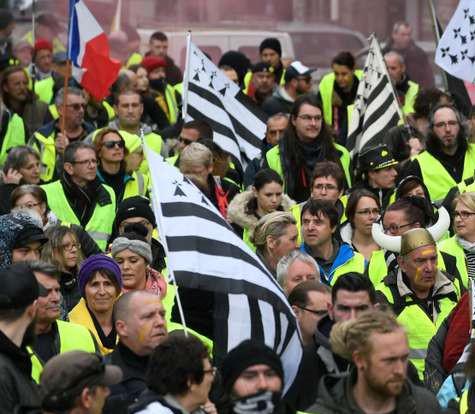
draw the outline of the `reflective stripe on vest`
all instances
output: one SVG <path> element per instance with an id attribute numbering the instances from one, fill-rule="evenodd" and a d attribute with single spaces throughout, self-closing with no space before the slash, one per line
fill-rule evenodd
<path id="1" fill-rule="evenodd" d="M 334 71 L 325 75 L 320 82 L 319 87 L 319 91 L 321 96 L 322 102 L 324 120 L 327 125 L 332 126 L 332 121 L 333 109 L 332 104 L 333 92 L 333 88 L 335 80 L 335 76 Z M 363 76 L 363 70 L 355 70 L 354 73 L 357 78 L 361 80 Z"/>
<path id="2" fill-rule="evenodd" d="M 452 177 L 438 160 L 427 151 L 423 151 L 414 158 L 418 160 L 423 180 L 429 192 L 431 200 L 435 202 L 442 200 L 446 195 L 450 189 L 458 184 Z M 475 144 L 469 144 L 465 154 L 462 181 L 474 176 L 475 168 Z"/>
<path id="3" fill-rule="evenodd" d="M 11 148 L 22 145 L 25 145 L 25 130 L 23 121 L 21 117 L 14 113 L 12 113 L 8 123 L 7 129 L 4 137 L 3 142 L 0 153 L 0 165 L 4 164 L 7 157 L 8 151 Z"/>
<path id="4" fill-rule="evenodd" d="M 112 231 L 112 225 L 115 215 L 115 210 L 116 204 L 114 191 L 108 185 L 101 184 L 109 194 L 112 203 L 102 206 L 96 203 L 93 213 L 89 221 L 84 228 L 88 233 L 96 242 L 103 252 L 107 246 L 107 241 Z M 48 205 L 58 218 L 59 220 L 74 224 L 81 225 L 70 205 L 68 200 L 65 195 L 61 182 L 59 180 L 52 183 L 41 186 L 45 191 L 47 195 Z"/>

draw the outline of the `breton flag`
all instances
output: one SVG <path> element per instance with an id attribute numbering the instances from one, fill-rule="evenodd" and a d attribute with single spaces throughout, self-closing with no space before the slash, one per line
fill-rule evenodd
<path id="1" fill-rule="evenodd" d="M 437 46 L 435 57 L 435 63 L 444 70 L 454 76 L 475 84 L 475 2 L 468 0 L 461 0 L 455 12 L 445 30 Z"/>
<path id="2" fill-rule="evenodd" d="M 228 298 L 226 309 L 214 322 L 215 330 L 220 335 L 215 335 L 214 351 L 221 355 L 227 352 L 246 339 L 253 338 L 260 339 L 277 352 L 282 361 L 285 373 L 285 391 L 291 385 L 295 378 L 302 355 L 302 347 L 296 318 L 281 288 L 259 259 L 235 233 L 219 212 L 197 187 L 196 187 L 173 166 L 164 161 L 162 157 L 145 145 L 146 156 L 149 161 L 152 186 L 152 202 L 153 210 L 158 222 L 159 232 L 167 253 L 168 267 L 178 286 L 222 294 Z"/>
<path id="3" fill-rule="evenodd" d="M 109 57 L 109 47 L 107 37 L 98 23 L 85 4 L 84 0 L 70 0 L 69 28 L 68 43 L 68 59 L 70 59 L 72 64 L 72 72 L 77 81 L 97 100 L 101 100 L 108 96 L 110 87 L 117 78 L 121 66 L 120 62 L 114 60 Z"/>
<path id="4" fill-rule="evenodd" d="M 347 143 L 347 147 L 350 151 L 353 157 L 365 148 L 370 148 L 382 143 L 384 136 L 389 129 L 397 125 L 399 119 L 402 119 L 402 114 L 395 96 L 378 41 L 374 35 L 371 35 L 370 42 L 370 46 L 364 68 L 364 73 L 363 77 L 359 83 L 357 94 L 354 104 L 354 108 L 349 127 Z"/>
<path id="5" fill-rule="evenodd" d="M 183 116 L 185 120 L 202 119 L 208 122 L 213 130 L 213 140 L 224 150 L 232 155 L 244 166 L 251 160 L 261 155 L 261 145 L 266 132 L 266 116 L 242 92 L 237 84 L 229 80 L 223 72 L 215 66 L 191 40 L 192 35 L 188 34 L 187 43 L 187 59 L 183 84 Z"/>

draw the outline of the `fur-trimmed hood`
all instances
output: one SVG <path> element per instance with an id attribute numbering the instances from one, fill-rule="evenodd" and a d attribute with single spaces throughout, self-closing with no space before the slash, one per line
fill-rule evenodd
<path id="1" fill-rule="evenodd" d="M 252 190 L 247 190 L 235 196 L 232 200 L 228 207 L 228 220 L 232 223 L 236 224 L 244 229 L 254 230 L 255 225 L 257 224 L 258 218 L 253 214 L 246 214 L 246 207 L 249 201 L 255 197 Z M 295 203 L 292 199 L 285 194 L 283 194 L 281 206 L 284 211 L 289 211 L 290 209 Z"/>

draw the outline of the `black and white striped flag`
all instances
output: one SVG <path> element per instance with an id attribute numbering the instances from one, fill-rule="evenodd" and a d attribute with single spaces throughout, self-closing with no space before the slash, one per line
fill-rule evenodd
<path id="1" fill-rule="evenodd" d="M 359 84 L 356 98 L 348 132 L 347 147 L 350 151 L 353 158 L 365 148 L 370 148 L 382 143 L 383 136 L 391 128 L 397 125 L 402 116 L 400 109 L 389 78 L 378 41 L 373 34 L 370 39 L 370 46 L 364 69 L 364 75 Z"/>
<path id="2" fill-rule="evenodd" d="M 146 147 L 146 155 L 149 163 L 152 186 L 152 204 L 159 228 L 159 233 L 166 250 L 169 273 L 175 280 L 178 286 L 218 293 L 227 296 L 227 311 L 219 316 L 220 325 L 217 330 L 215 321 L 215 334 L 214 351 L 222 355 L 246 339 L 251 338 L 261 340 L 276 351 L 281 358 L 284 368 L 286 389 L 291 385 L 296 375 L 302 354 L 302 346 L 296 318 L 280 286 L 258 258 L 236 234 L 214 206 L 179 170 L 165 162 L 161 156 Z"/>
<path id="3" fill-rule="evenodd" d="M 213 139 L 220 147 L 231 154 L 245 167 L 249 161 L 261 155 L 262 140 L 265 136 L 266 128 L 266 119 L 262 111 L 243 94 L 238 85 L 228 79 L 225 74 L 210 61 L 197 46 L 192 43 L 188 34 L 187 59 L 183 84 L 183 114 L 185 121 L 196 119 L 202 119 L 208 122 L 213 130 Z"/>

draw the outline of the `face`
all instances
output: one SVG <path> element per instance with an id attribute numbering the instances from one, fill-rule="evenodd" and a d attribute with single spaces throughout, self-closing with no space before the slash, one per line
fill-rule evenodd
<path id="1" fill-rule="evenodd" d="M 29 184 L 39 184 L 40 180 L 40 163 L 37 157 L 32 155 L 28 155 L 27 159 L 24 165 L 18 169 L 22 176 L 22 182 Z"/>
<path id="2" fill-rule="evenodd" d="M 207 187 L 208 179 L 209 174 L 211 174 L 213 170 L 213 166 L 207 166 L 200 164 L 187 164 L 185 165 L 180 165 L 180 171 L 186 176 L 192 179 L 198 186 L 203 187 Z"/>
<path id="3" fill-rule="evenodd" d="M 400 49 L 404 49 L 408 47 L 411 41 L 412 31 L 411 27 L 405 26 L 400 26 L 398 30 L 392 33 L 392 38 L 394 45 L 395 48 Z"/>
<path id="4" fill-rule="evenodd" d="M 455 208 L 454 225 L 455 230 L 457 235 L 462 238 L 468 241 L 473 242 L 475 239 L 475 213 L 465 204 L 461 201 L 458 201 Z"/>
<path id="5" fill-rule="evenodd" d="M 66 121 L 70 126 L 75 127 L 80 127 L 84 119 L 85 108 L 86 104 L 84 97 L 70 94 L 67 96 L 65 108 L 65 117 Z M 58 108 L 58 111 L 62 117 L 63 106 L 61 104 Z"/>
<path id="6" fill-rule="evenodd" d="M 405 64 L 401 63 L 397 56 L 394 56 L 390 55 L 386 57 L 384 57 L 387 68 L 389 74 L 392 81 L 392 82 L 397 83 L 401 81 L 404 77 L 405 73 Z"/>
<path id="7" fill-rule="evenodd" d="M 140 121 L 143 111 L 143 105 L 140 100 L 140 95 L 133 93 L 135 94 L 123 94 L 119 96 L 118 102 L 115 108 L 117 115 L 119 119 L 119 122 L 122 127 L 135 127 L 139 125 Z"/>
<path id="8" fill-rule="evenodd" d="M 312 79 L 310 75 L 306 75 L 308 76 L 301 76 L 297 77 L 297 85 L 296 90 L 299 95 L 305 94 L 310 92 L 312 87 Z"/>
<path id="9" fill-rule="evenodd" d="M 104 405 L 107 398 L 110 394 L 110 389 L 106 386 L 100 386 L 95 387 L 92 396 L 91 394 L 90 405 L 88 412 L 90 414 L 102 414 Z"/>
<path id="10" fill-rule="evenodd" d="M 253 76 L 253 81 L 256 91 L 263 94 L 270 94 L 275 86 L 274 74 L 270 72 L 256 72 Z"/>
<path id="11" fill-rule="evenodd" d="M 162 79 L 166 78 L 166 69 L 163 67 L 158 67 L 153 70 L 148 74 L 148 78 L 149 80 Z"/>
<path id="12" fill-rule="evenodd" d="M 232 388 L 232 392 L 235 397 L 240 398 L 251 396 L 260 392 L 266 391 L 279 392 L 282 390 L 282 380 L 272 368 L 264 364 L 257 364 L 250 366 L 242 372 L 236 380 Z"/>
<path id="13" fill-rule="evenodd" d="M 35 63 L 40 71 L 46 73 L 51 71 L 52 69 L 52 65 L 53 61 L 52 57 L 52 53 L 50 50 L 46 49 L 41 49 L 43 50 L 39 50 L 36 54 Z"/>
<path id="14" fill-rule="evenodd" d="M 266 139 L 268 144 L 272 145 L 276 145 L 279 141 L 288 125 L 288 119 L 285 117 L 277 117 L 279 118 L 272 119 L 272 118 L 268 120 L 267 124 Z"/>
<path id="15" fill-rule="evenodd" d="M 322 113 L 320 108 L 307 104 L 303 104 L 300 108 L 298 115 L 296 117 L 292 117 L 291 121 L 296 131 L 298 137 L 301 141 L 308 142 L 314 141 L 320 133 L 322 126 Z"/>
<path id="16" fill-rule="evenodd" d="M 452 150 L 457 148 L 457 137 L 460 130 L 460 126 L 455 113 L 451 108 L 443 107 L 436 111 L 434 115 L 433 131 L 437 137 L 443 149 Z"/>
<path id="17" fill-rule="evenodd" d="M 361 197 L 356 206 L 355 215 L 353 221 L 353 223 L 355 230 L 367 236 L 371 235 L 372 224 L 378 220 L 380 214 L 380 210 L 375 200 L 369 197 Z"/>
<path id="18" fill-rule="evenodd" d="M 136 72 L 137 78 L 137 90 L 140 92 L 145 92 L 147 91 L 149 87 L 149 83 L 148 76 L 146 69 L 139 67 Z"/>
<path id="19" fill-rule="evenodd" d="M 41 218 L 45 214 L 46 208 L 46 207 L 45 203 L 40 202 L 37 198 L 32 195 L 33 194 L 28 193 L 18 198 L 15 203 L 15 207 L 32 209 L 40 214 Z"/>
<path id="20" fill-rule="evenodd" d="M 195 403 L 198 407 L 204 404 L 208 401 L 209 397 L 209 393 L 214 380 L 214 373 L 213 368 L 209 360 L 207 358 L 203 360 L 203 371 L 204 373 L 203 380 L 198 384 L 195 383 L 191 384 L 190 391 L 191 395 L 193 395 Z"/>
<path id="21" fill-rule="evenodd" d="M 151 53 L 153 56 L 157 56 L 164 57 L 167 55 L 168 47 L 168 41 L 154 40 L 150 40 L 150 47 Z"/>
<path id="22" fill-rule="evenodd" d="M 179 143 L 178 144 L 178 149 L 180 153 L 187 145 L 188 145 L 199 140 L 200 136 L 200 132 L 197 130 L 193 128 L 183 128 L 178 139 Z"/>
<path id="23" fill-rule="evenodd" d="M 414 188 L 406 193 L 406 196 L 415 196 L 425 198 L 426 196 L 426 195 L 422 186 L 419 185 Z"/>
<path id="24" fill-rule="evenodd" d="M 330 294 L 326 294 L 314 291 L 307 292 L 307 303 L 304 309 L 293 306 L 302 334 L 303 338 L 310 338 L 316 333 L 318 322 L 328 313 L 328 306 L 331 302 L 331 298 Z"/>
<path id="25" fill-rule="evenodd" d="M 396 210 L 394 211 L 388 211 L 384 214 L 383 223 L 383 228 L 385 233 L 391 235 L 395 236 L 399 236 L 409 230 L 413 228 L 417 228 L 421 226 L 418 222 L 410 223 L 404 211 L 400 210 Z"/>
<path id="26" fill-rule="evenodd" d="M 81 148 L 76 151 L 74 164 L 65 163 L 65 168 L 69 169 L 68 173 L 73 177 L 79 185 L 84 185 L 88 183 L 93 181 L 96 177 L 97 167 L 97 160 L 95 151 L 91 149 L 87 148 Z"/>
<path id="27" fill-rule="evenodd" d="M 137 171 L 139 168 L 144 159 L 143 149 L 139 147 L 139 149 L 133 152 L 128 154 L 125 158 L 126 162 L 126 170 L 129 171 Z"/>
<path id="28" fill-rule="evenodd" d="M 76 238 L 72 233 L 67 233 L 63 238 L 59 251 L 55 252 L 55 256 L 59 259 L 58 261 L 63 264 L 66 269 L 70 269 L 74 268 L 78 265 L 79 255 L 79 244 Z"/>
<path id="29" fill-rule="evenodd" d="M 298 248 L 298 233 L 297 226 L 293 224 L 289 224 L 286 228 L 284 234 L 278 238 L 274 240 L 270 240 L 268 243 L 268 248 L 274 258 L 278 261 L 282 257 L 286 255 L 297 248 Z"/>
<path id="30" fill-rule="evenodd" d="M 375 171 L 369 171 L 368 176 L 371 184 L 374 188 L 387 189 L 393 188 L 395 186 L 395 182 L 398 174 L 396 169 L 392 166 L 387 167 L 379 169 Z"/>
<path id="31" fill-rule="evenodd" d="M 40 296 L 37 301 L 38 305 L 37 313 L 36 317 L 38 322 L 51 323 L 60 317 L 60 307 L 61 295 L 59 282 L 54 278 L 39 272 L 35 272 L 35 276 L 39 284 L 40 284 L 48 291 L 47 296 Z"/>
<path id="32" fill-rule="evenodd" d="M 123 287 L 128 290 L 139 289 L 145 289 L 147 264 L 143 257 L 127 249 L 117 253 L 114 259 L 120 266 L 122 274 Z"/>
<path id="33" fill-rule="evenodd" d="M 26 75 L 23 70 L 19 70 L 9 75 L 6 82 L 4 86 L 4 91 L 9 95 L 10 99 L 17 100 L 15 101 L 25 102 L 28 96 L 28 80 Z"/>
<path id="34" fill-rule="evenodd" d="M 393 398 L 398 396 L 402 392 L 407 373 L 407 368 L 409 353 L 409 348 L 406 335 L 402 328 L 390 333 L 372 333 L 370 336 L 371 348 L 369 354 L 361 355 L 358 353 L 353 357 L 358 370 L 358 381 L 363 380 L 366 384 L 366 389 L 371 390 L 374 395 L 378 395 L 382 398 Z"/>
<path id="35" fill-rule="evenodd" d="M 403 257 L 399 255 L 398 262 L 402 271 L 408 276 L 411 286 L 416 291 L 420 290 L 425 291 L 433 287 L 438 269 L 438 257 L 436 248 L 432 245 L 428 245 L 417 248 Z"/>
<path id="36" fill-rule="evenodd" d="M 341 289 L 336 293 L 335 303 L 329 305 L 329 315 L 332 320 L 336 322 L 352 320 L 357 318 L 359 314 L 374 307 L 371 303 L 369 295 L 367 291 L 359 291 L 353 292 Z"/>
<path id="37" fill-rule="evenodd" d="M 285 279 L 283 288 L 286 295 L 290 294 L 294 287 L 303 282 L 309 280 L 314 280 L 318 279 L 319 274 L 316 268 L 310 264 L 306 262 L 300 260 L 295 260 L 288 268 L 287 275 Z"/>
<path id="38" fill-rule="evenodd" d="M 257 201 L 258 210 L 265 214 L 275 211 L 280 205 L 282 201 L 282 196 L 283 192 L 282 185 L 276 182 L 271 182 L 266 184 L 259 190 L 254 189 L 253 191 Z"/>
<path id="39" fill-rule="evenodd" d="M 354 72 L 350 68 L 344 65 L 332 64 L 332 69 L 335 75 L 335 81 L 340 88 L 344 90 L 348 90 L 352 87 Z"/>
<path id="40" fill-rule="evenodd" d="M 119 334 L 121 338 L 125 338 L 125 340 L 138 355 L 150 355 L 153 351 L 167 336 L 167 331 L 165 315 L 165 310 L 159 297 L 148 294 L 142 294 L 133 298 L 129 306 L 129 311 L 124 321 L 117 321 L 116 326 Z"/>
<path id="41" fill-rule="evenodd" d="M 88 281 L 85 287 L 85 299 L 88 306 L 91 310 L 98 313 L 102 313 L 110 311 L 119 293 L 113 282 L 105 275 L 97 271 L 93 277 Z"/>
<path id="42" fill-rule="evenodd" d="M 338 200 L 341 195 L 342 191 L 338 188 L 338 184 L 336 179 L 331 176 L 324 177 L 319 177 L 315 178 L 312 186 L 311 197 L 313 199 L 321 199 L 330 201 L 334 203 Z"/>
<path id="43" fill-rule="evenodd" d="M 311 214 L 306 210 L 302 216 L 302 232 L 303 238 L 306 244 L 312 248 L 318 247 L 327 243 L 331 241 L 335 228 L 331 226 L 329 218 L 321 214 L 317 216 Z"/>
<path id="44" fill-rule="evenodd" d="M 118 134 L 110 132 L 103 136 L 102 141 L 102 146 L 99 153 L 99 158 L 103 161 L 111 163 L 119 163 L 124 160 L 125 152 L 125 142 Z"/>
<path id="45" fill-rule="evenodd" d="M 40 259 L 41 251 L 42 246 L 40 242 L 35 241 L 29 243 L 22 247 L 16 248 L 12 250 L 12 263 L 36 261 Z"/>
<path id="46" fill-rule="evenodd" d="M 231 68 L 229 69 L 224 69 L 223 71 L 225 75 L 226 75 L 228 79 L 237 84 L 239 83 L 239 80 L 237 72 L 233 69 Z"/>
<path id="47" fill-rule="evenodd" d="M 280 60 L 279 54 L 274 50 L 269 48 L 266 48 L 262 50 L 261 57 L 262 62 L 267 63 L 273 66 L 274 68 L 279 66 Z"/>
<path id="48" fill-rule="evenodd" d="M 147 228 L 148 230 L 147 239 L 150 239 L 152 234 L 153 228 L 152 224 L 146 219 L 142 217 L 129 217 L 121 222 L 119 226 L 119 234 L 123 234 L 125 231 L 126 226 L 130 224 L 140 224 Z"/>
<path id="49" fill-rule="evenodd" d="M 13 52 L 15 57 L 19 60 L 21 66 L 24 67 L 28 66 L 32 61 L 32 47 L 28 45 L 23 45 L 23 46 L 16 48 L 15 47 Z"/>

